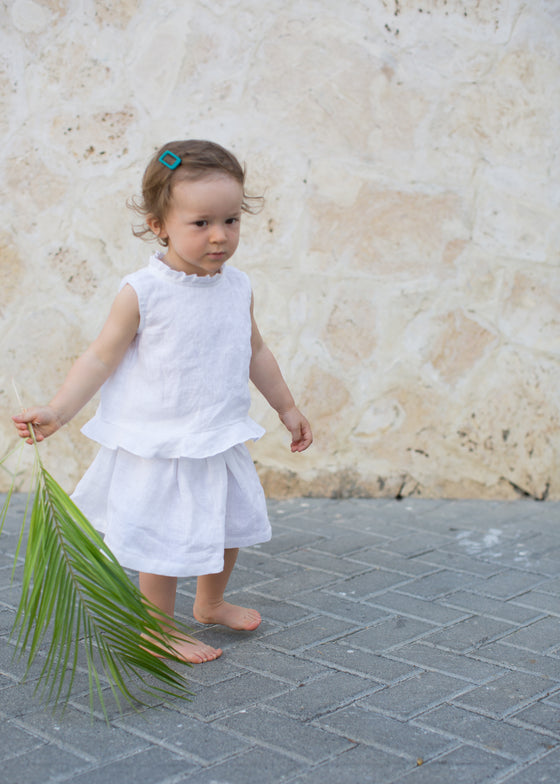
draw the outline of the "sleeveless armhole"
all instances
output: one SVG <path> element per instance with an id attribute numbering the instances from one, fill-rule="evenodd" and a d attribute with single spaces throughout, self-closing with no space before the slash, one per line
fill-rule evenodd
<path id="1" fill-rule="evenodd" d="M 133 274 L 123 278 L 119 286 L 119 293 L 128 284 L 134 291 L 137 297 L 139 310 L 139 323 L 137 333 L 140 333 L 143 329 L 145 325 L 145 317 L 146 309 L 145 296 L 143 291 L 143 287 L 139 284 L 138 278 Z"/>

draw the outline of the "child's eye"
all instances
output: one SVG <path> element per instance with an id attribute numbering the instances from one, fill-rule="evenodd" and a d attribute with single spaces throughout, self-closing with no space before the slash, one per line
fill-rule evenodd
<path id="1" fill-rule="evenodd" d="M 232 225 L 239 222 L 239 218 L 235 217 L 233 217 L 226 220 L 226 224 L 231 225 Z"/>
<path id="2" fill-rule="evenodd" d="M 207 221 L 205 220 L 198 220 L 200 221 L 195 221 L 195 225 L 198 227 L 204 227 L 207 225 Z"/>

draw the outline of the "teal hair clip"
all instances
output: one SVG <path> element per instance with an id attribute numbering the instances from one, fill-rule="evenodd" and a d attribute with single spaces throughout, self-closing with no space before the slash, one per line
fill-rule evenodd
<path id="1" fill-rule="evenodd" d="M 158 161 L 171 170 L 175 170 L 182 162 L 181 158 L 169 150 L 166 150 L 158 159 Z"/>

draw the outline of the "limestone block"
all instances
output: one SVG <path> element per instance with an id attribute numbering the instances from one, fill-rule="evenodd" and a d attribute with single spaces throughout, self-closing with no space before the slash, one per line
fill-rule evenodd
<path id="1" fill-rule="evenodd" d="M 467 234 L 460 198 L 453 194 L 434 195 L 424 192 L 409 192 L 381 190 L 368 184 L 362 187 L 354 203 L 347 208 L 334 203 L 323 204 L 319 200 L 313 214 L 313 233 L 311 249 L 324 254 L 323 268 L 336 261 L 338 274 L 344 274 L 345 270 L 366 272 L 373 277 L 388 276 L 421 278 L 445 273 L 446 265 L 454 255 L 448 251 L 449 243 L 460 243 Z M 359 230 L 356 230 L 356 217 L 360 217 Z"/>
<path id="2" fill-rule="evenodd" d="M 95 17 L 100 25 L 104 25 L 108 24 L 118 28 L 125 28 L 128 23 L 133 19 L 139 8 L 139 0 L 123 0 L 116 4 L 112 3 L 107 0 L 94 0 Z"/>
<path id="3" fill-rule="evenodd" d="M 508 276 L 504 283 L 504 301 L 499 323 L 500 331 L 513 343 L 520 344 L 531 350 L 535 349 L 557 357 L 560 353 L 560 315 L 558 307 L 560 300 L 560 275 L 556 268 L 539 266 L 516 272 L 512 276 Z"/>
<path id="4" fill-rule="evenodd" d="M 543 499 L 548 496 L 558 469 L 558 434 L 560 430 L 560 419 L 556 402 L 547 394 L 547 390 L 558 387 L 560 380 L 557 364 L 541 358 L 539 362 L 531 359 L 523 349 L 505 348 L 495 354 L 485 368 L 472 375 L 469 386 L 454 403 L 454 414 L 458 425 L 457 430 L 449 435 L 455 453 L 475 455 L 478 460 L 471 462 L 471 476 L 481 482 L 488 479 L 488 473 L 529 496 Z M 476 384 L 484 385 L 485 393 L 484 398 L 472 388 Z M 462 414 L 459 407 L 462 402 Z"/>
<path id="5" fill-rule="evenodd" d="M 51 15 L 43 5 L 32 0 L 15 0 L 11 8 L 11 18 L 15 28 L 24 33 L 39 33 L 48 25 Z"/>
<path id="6" fill-rule="evenodd" d="M 25 291 L 21 284 L 23 277 L 22 260 L 18 252 L 18 250 L 11 237 L 4 233 L 0 234 L 0 319 L 6 319 L 9 306 L 13 303 L 23 299 L 25 295 Z"/>
<path id="7" fill-rule="evenodd" d="M 431 363 L 441 378 L 451 385 L 468 372 L 472 370 L 475 365 L 487 352 L 488 347 L 497 342 L 497 336 L 477 322 L 469 318 L 461 311 L 457 311 L 441 316 L 438 320 L 441 325 L 441 329 L 431 345 L 430 356 Z"/>

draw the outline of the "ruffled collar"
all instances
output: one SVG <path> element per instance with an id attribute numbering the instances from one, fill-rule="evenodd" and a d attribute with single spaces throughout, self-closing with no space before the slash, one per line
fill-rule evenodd
<path id="1" fill-rule="evenodd" d="M 202 286 L 207 287 L 219 284 L 223 278 L 223 268 L 217 273 L 211 276 L 209 275 L 199 276 L 195 274 L 188 274 L 182 271 L 173 269 L 164 261 L 164 251 L 157 251 L 150 257 L 149 264 L 149 268 L 160 277 L 179 285 L 198 286 Z"/>

